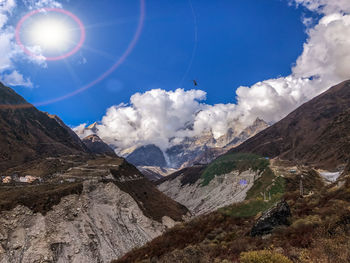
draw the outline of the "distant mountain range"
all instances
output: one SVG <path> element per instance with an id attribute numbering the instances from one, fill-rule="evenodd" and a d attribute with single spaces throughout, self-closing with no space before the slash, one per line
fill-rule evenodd
<path id="1" fill-rule="evenodd" d="M 253 123 L 242 131 L 240 131 L 234 127 L 229 128 L 226 134 L 216 139 L 211 131 L 207 131 L 199 136 L 185 138 L 179 143 L 168 142 L 172 145 L 163 152 L 160 147 L 153 144 L 140 146 L 141 147 L 132 147 L 125 149 L 118 149 L 118 153 L 127 159 L 131 163 L 139 167 L 148 166 L 153 166 L 165 168 L 173 168 L 177 169 L 190 166 L 194 164 L 204 164 L 208 163 L 217 157 L 222 154 L 263 130 L 269 126 L 266 122 L 258 118 Z M 96 122 L 86 128 L 80 135 L 88 133 L 98 133 L 98 126 Z"/>

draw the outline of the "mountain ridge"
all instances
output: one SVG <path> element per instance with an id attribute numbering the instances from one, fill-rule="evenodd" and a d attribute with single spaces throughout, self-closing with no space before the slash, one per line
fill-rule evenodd
<path id="1" fill-rule="evenodd" d="M 346 163 L 350 153 L 350 145 L 348 141 L 349 137 L 346 132 L 350 130 L 350 124 L 345 127 L 340 127 L 336 122 L 337 118 L 345 117 L 350 108 L 350 81 L 348 80 L 336 85 L 309 101 L 305 103 L 281 120 L 230 151 L 231 153 L 238 152 L 250 152 L 273 158 L 277 157 L 297 163 L 302 163 L 312 165 L 323 168 L 335 169 L 340 165 Z M 333 142 L 337 141 L 337 144 L 331 143 L 325 138 L 333 138 Z M 337 136 L 340 140 L 336 140 Z M 344 137 L 339 137 L 340 134 Z"/>
<path id="2" fill-rule="evenodd" d="M 90 154 L 88 150 L 74 134 L 69 132 L 66 127 L 62 126 L 57 119 L 53 118 L 38 110 L 32 105 L 28 103 L 20 96 L 12 90 L 0 83 L 0 124 L 1 128 L 0 145 L 0 169 L 5 169 L 14 165 L 33 160 L 41 156 L 57 156 L 61 154 L 81 154 L 86 155 Z"/>

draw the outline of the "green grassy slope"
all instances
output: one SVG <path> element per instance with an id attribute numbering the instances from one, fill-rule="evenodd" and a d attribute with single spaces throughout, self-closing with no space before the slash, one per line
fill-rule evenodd
<path id="1" fill-rule="evenodd" d="M 264 171 L 267 166 L 269 165 L 269 161 L 262 157 L 257 155 L 246 153 L 238 153 L 234 154 L 227 154 L 222 156 L 218 158 L 208 165 L 202 174 L 201 179 L 202 177 L 202 186 L 208 185 L 212 179 L 216 176 L 220 176 L 221 175 L 226 174 L 234 170 L 244 171 L 250 169 L 257 171 Z"/>

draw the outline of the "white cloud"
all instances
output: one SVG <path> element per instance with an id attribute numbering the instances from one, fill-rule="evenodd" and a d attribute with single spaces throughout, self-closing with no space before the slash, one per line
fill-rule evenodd
<path id="1" fill-rule="evenodd" d="M 14 36 L 12 31 L 7 30 L 3 30 L 1 31 L 0 32 L 0 73 L 12 67 L 13 49 L 14 45 L 13 42 L 13 38 Z"/>
<path id="2" fill-rule="evenodd" d="M 349 13 L 350 11 L 350 1 L 348 0 L 292 0 L 292 2 L 294 2 L 298 5 L 302 5 L 312 11 L 328 15 L 328 14 L 337 13 Z"/>
<path id="3" fill-rule="evenodd" d="M 33 88 L 33 85 L 29 78 L 24 78 L 22 74 L 21 74 L 16 70 L 15 70 L 8 74 L 4 74 L 3 77 L 2 81 L 3 81 L 5 85 L 12 86 L 19 86 Z"/>
<path id="4" fill-rule="evenodd" d="M 205 92 L 198 90 L 193 90 L 185 91 L 182 89 L 168 92 L 160 89 L 153 89 L 142 94 L 137 93 L 132 96 L 130 101 L 130 105 L 123 104 L 109 108 L 101 123 L 98 127 L 99 130 L 98 135 L 104 138 L 108 143 L 113 144 L 119 147 L 128 147 L 136 144 L 140 145 L 150 143 L 157 144 L 163 148 L 167 146 L 169 138 L 180 136 L 183 133 L 190 133 L 193 131 L 179 131 L 184 127 L 186 123 L 193 123 L 197 112 L 206 107 L 199 102 L 206 97 Z"/>
<path id="5" fill-rule="evenodd" d="M 85 129 L 87 125 L 87 123 L 84 123 L 76 127 L 71 128 L 82 138 L 84 138 L 94 133 L 90 130 Z"/>
<path id="6" fill-rule="evenodd" d="M 47 7 L 57 8 L 61 8 L 62 6 L 62 4 L 57 1 L 51 0 L 23 0 L 23 2 L 27 7 L 29 9 L 35 9 Z"/>
<path id="7" fill-rule="evenodd" d="M 350 77 L 350 15 L 331 14 L 322 18 L 317 25 L 308 31 L 309 37 L 308 42 L 304 44 L 304 52 L 298 59 L 296 65 L 293 69 L 293 72 L 296 77 L 306 77 L 319 76 L 323 82 L 327 85 L 346 79 Z"/>
<path id="8" fill-rule="evenodd" d="M 16 2 L 13 0 L 0 0 L 0 73 L 4 72 L 4 71 L 12 68 L 13 66 L 14 48 L 15 50 L 14 37 L 14 31 L 13 27 L 7 26 L 8 17 L 11 15 L 16 6 Z"/>
<path id="9" fill-rule="evenodd" d="M 0 0 L 0 12 L 3 13 L 11 13 L 14 8 L 16 7 L 16 3 L 15 0 Z"/>
<path id="10" fill-rule="evenodd" d="M 279 120 L 287 114 L 303 103 L 318 95 L 333 85 L 350 78 L 350 15 L 339 13 L 333 13 L 324 16 L 314 27 L 308 29 L 308 39 L 304 45 L 303 52 L 299 57 L 292 69 L 292 73 L 290 76 L 276 79 L 272 79 L 258 83 L 250 87 L 240 87 L 237 91 L 237 97 L 238 101 L 237 110 L 241 112 L 242 120 L 251 120 L 256 117 L 260 117 L 270 122 L 274 122 Z M 332 10 L 336 8 L 332 5 Z"/>

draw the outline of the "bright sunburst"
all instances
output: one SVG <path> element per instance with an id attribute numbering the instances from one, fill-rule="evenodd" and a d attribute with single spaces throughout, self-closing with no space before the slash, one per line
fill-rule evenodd
<path id="1" fill-rule="evenodd" d="M 25 15 L 18 23 L 16 27 L 16 39 L 17 43 L 27 55 L 42 58 L 49 61 L 54 61 L 63 59 L 73 55 L 81 48 L 85 40 L 85 29 L 83 24 L 77 16 L 67 10 L 56 8 L 41 8 L 33 11 Z"/>
<path id="2" fill-rule="evenodd" d="M 47 18 L 43 19 L 40 19 L 32 24 L 29 33 L 30 39 L 32 44 L 35 45 L 40 46 L 41 49 L 49 51 L 58 50 L 64 51 L 63 50 L 67 49 L 72 40 L 70 26 L 63 21 L 59 19 L 51 18 Z"/>

